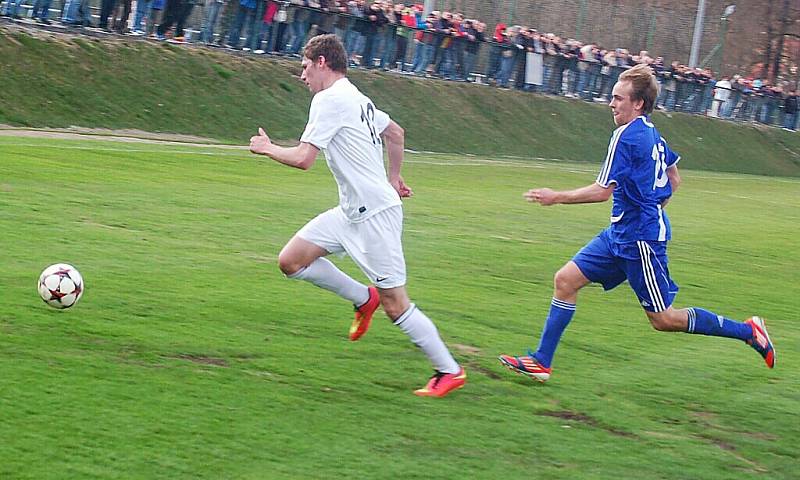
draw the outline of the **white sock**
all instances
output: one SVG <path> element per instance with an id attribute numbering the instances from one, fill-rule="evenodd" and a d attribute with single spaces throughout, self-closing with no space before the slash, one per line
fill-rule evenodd
<path id="1" fill-rule="evenodd" d="M 293 279 L 299 279 L 307 281 L 319 287 L 330 291 L 349 301 L 357 306 L 363 305 L 369 298 L 369 291 L 367 286 L 358 282 L 340 270 L 331 262 L 324 258 L 320 257 L 306 267 L 286 277 Z"/>
<path id="2" fill-rule="evenodd" d="M 436 370 L 445 373 L 458 373 L 460 368 L 441 339 L 435 326 L 431 320 L 412 303 L 407 311 L 402 314 L 394 323 L 397 326 L 410 337 L 411 341 L 421 349 L 430 360 Z"/>

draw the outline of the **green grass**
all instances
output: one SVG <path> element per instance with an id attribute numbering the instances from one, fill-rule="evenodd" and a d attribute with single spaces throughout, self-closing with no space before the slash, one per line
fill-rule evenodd
<path id="1" fill-rule="evenodd" d="M 241 145 L 262 125 L 273 139 L 292 140 L 300 137 L 312 96 L 299 81 L 299 60 L 281 60 L 252 55 L 236 55 L 193 46 L 177 47 L 167 44 L 115 37 L 102 39 L 38 33 L 36 37 L 6 27 L 0 28 L 0 62 L 4 82 L 0 94 L 0 123 L 31 127 L 89 127 L 192 134 Z M 407 130 L 407 147 L 421 151 L 548 158 L 596 164 L 602 160 L 613 125 L 608 106 L 574 100 L 506 91 L 483 86 L 428 80 L 374 72 L 352 71 L 352 81 Z M 683 155 L 683 168 L 767 175 L 800 177 L 800 135 L 775 128 L 761 128 L 688 115 L 655 113 L 654 119 L 674 150 Z"/>
<path id="2" fill-rule="evenodd" d="M 336 202 L 335 186 L 322 161 L 309 172 L 296 171 L 239 151 L 205 148 L 0 137 L 0 213 L 2 284 L 0 299 L 0 478 L 28 479 L 71 478 L 173 479 L 438 478 L 793 478 L 800 460 L 797 404 L 800 398 L 797 270 L 799 181 L 791 179 L 684 171 L 684 185 L 668 208 L 676 235 L 670 252 L 672 274 L 682 288 L 677 305 L 699 305 L 739 319 L 757 313 L 766 317 L 778 350 L 777 368 L 770 372 L 753 350 L 733 340 L 653 332 L 626 286 L 607 293 L 590 286 L 581 295 L 577 314 L 559 349 L 552 380 L 543 386 L 505 371 L 494 357 L 534 346 L 549 305 L 552 273 L 606 223 L 609 205 L 541 207 L 523 203 L 521 193 L 532 186 L 576 187 L 593 181 L 598 165 L 520 161 L 491 162 L 486 157 L 408 155 L 404 175 L 417 194 L 406 202 L 405 246 L 411 298 L 427 312 L 470 375 L 467 387 L 444 399 L 418 399 L 410 393 L 429 376 L 429 363 L 400 331 L 381 318 L 357 344 L 346 341 L 352 308 L 326 291 L 282 277 L 275 264 L 278 250 L 303 223 Z M 86 278 L 87 293 L 74 309 L 53 311 L 39 300 L 34 284 L 41 269 L 60 260 L 74 264 Z M 363 278 L 348 259 L 334 259 L 347 273 Z"/>

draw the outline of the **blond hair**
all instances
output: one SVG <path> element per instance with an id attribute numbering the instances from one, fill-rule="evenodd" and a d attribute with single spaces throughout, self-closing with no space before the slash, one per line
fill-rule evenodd
<path id="1" fill-rule="evenodd" d="M 622 73 L 619 77 L 619 81 L 625 81 L 630 82 L 632 89 L 631 96 L 633 100 L 643 100 L 643 113 L 648 114 L 652 113 L 659 91 L 658 84 L 653 72 L 652 68 L 644 64 L 639 64 Z"/>

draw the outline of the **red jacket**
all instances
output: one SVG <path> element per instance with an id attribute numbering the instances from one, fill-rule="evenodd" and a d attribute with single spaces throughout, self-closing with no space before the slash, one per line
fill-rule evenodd
<path id="1" fill-rule="evenodd" d="M 263 23 L 272 24 L 275 16 L 279 8 L 278 2 L 273 0 L 268 0 L 266 8 L 263 19 Z"/>

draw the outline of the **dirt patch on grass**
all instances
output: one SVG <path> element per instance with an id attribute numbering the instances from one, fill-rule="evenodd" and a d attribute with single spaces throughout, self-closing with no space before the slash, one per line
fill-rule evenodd
<path id="1" fill-rule="evenodd" d="M 240 146 L 228 145 L 222 145 L 216 140 L 197 136 L 157 132 L 155 133 L 132 129 L 123 129 L 117 130 L 97 128 L 87 128 L 74 126 L 67 128 L 41 129 L 21 128 L 0 124 L 0 137 L 19 137 L 86 140 L 84 139 L 104 140 L 122 142 L 158 144 L 172 144 L 206 146 L 215 146 L 235 148 L 245 148 Z"/>
<path id="2" fill-rule="evenodd" d="M 184 360 L 187 360 L 194 363 L 205 365 L 210 365 L 224 367 L 228 367 L 229 365 L 227 361 L 222 358 L 206 356 L 202 355 L 190 354 L 176 354 L 178 355 L 168 356 L 166 357 L 169 358 Z"/>
<path id="3" fill-rule="evenodd" d="M 584 424 L 594 428 L 598 428 L 618 436 L 629 438 L 639 438 L 635 434 L 625 431 L 603 424 L 596 419 L 588 415 L 578 412 L 566 410 L 561 410 L 559 411 L 547 411 L 537 412 L 537 415 L 557 418 L 570 421 Z"/>

